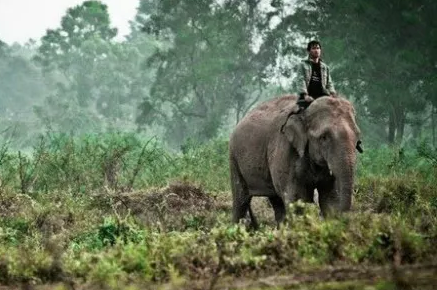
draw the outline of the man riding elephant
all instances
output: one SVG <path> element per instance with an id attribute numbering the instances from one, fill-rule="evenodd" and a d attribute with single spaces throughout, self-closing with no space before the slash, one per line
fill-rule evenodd
<path id="1" fill-rule="evenodd" d="M 321 45 L 319 41 L 314 40 L 309 42 L 307 46 L 308 58 L 301 61 L 298 71 L 297 80 L 300 99 L 300 103 L 304 100 L 308 103 L 322 96 L 331 96 L 335 97 L 336 93 L 328 65 L 321 60 Z"/>
<path id="2" fill-rule="evenodd" d="M 233 221 L 237 222 L 249 212 L 253 228 L 258 226 L 250 206 L 252 196 L 267 196 L 275 212 L 275 218 L 278 224 L 283 221 L 288 204 L 300 199 L 306 202 L 314 202 L 314 190 L 317 189 L 319 194 L 319 203 L 323 216 L 332 211 L 348 211 L 351 207 L 356 159 L 356 147 L 359 142 L 360 131 L 355 120 L 355 112 L 351 103 L 343 97 L 319 97 L 311 103 L 308 108 L 298 113 L 296 106 L 299 96 L 285 96 L 264 102 L 248 113 L 237 125 L 230 137 L 229 150 L 231 180 L 233 199 Z"/>

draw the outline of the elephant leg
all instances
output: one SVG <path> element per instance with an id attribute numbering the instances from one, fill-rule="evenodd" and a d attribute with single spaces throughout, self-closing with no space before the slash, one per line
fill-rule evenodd
<path id="1" fill-rule="evenodd" d="M 233 200 L 233 214 L 232 219 L 234 223 L 239 223 L 240 220 L 247 217 L 248 212 L 251 220 L 251 228 L 258 229 L 258 224 L 250 206 L 251 199 L 252 197 L 249 193 L 247 185 L 240 172 L 238 167 L 235 162 L 231 162 L 230 170 L 231 176 L 231 180 Z"/>
<path id="2" fill-rule="evenodd" d="M 335 188 L 334 182 L 330 182 L 321 185 L 317 187 L 318 193 L 318 197 L 320 209 L 323 217 L 327 218 L 326 217 L 332 214 L 337 210 L 339 203 L 339 196 L 337 191 Z"/>
<path id="3" fill-rule="evenodd" d="M 233 204 L 233 222 L 237 223 L 241 220 L 239 219 L 245 218 L 247 214 L 250 207 L 251 196 L 250 196 L 248 191 L 245 187 L 244 185 L 244 181 L 240 180 L 236 180 L 232 182 Z"/>
<path id="4" fill-rule="evenodd" d="M 272 206 L 274 210 L 275 214 L 275 219 L 277 223 L 277 227 L 279 228 L 280 223 L 282 223 L 284 221 L 286 213 L 286 210 L 285 205 L 281 197 L 276 195 L 277 196 L 270 196 L 269 199 L 270 203 Z"/>
<path id="5" fill-rule="evenodd" d="M 250 200 L 249 202 L 248 209 L 250 218 L 251 220 L 251 228 L 255 230 L 258 230 L 259 229 L 259 225 L 255 216 L 254 215 L 250 205 Z"/>
<path id="6" fill-rule="evenodd" d="M 296 200 L 301 200 L 304 202 L 314 202 L 314 187 L 310 187 L 305 184 L 298 182 L 293 182 L 295 183 L 290 183 L 288 184 L 284 193 L 284 202 L 286 206 L 291 203 L 298 201 Z"/>
<path id="7" fill-rule="evenodd" d="M 289 189 L 284 196 L 285 201 L 285 205 L 286 207 L 291 203 L 295 202 L 298 200 L 302 200 L 303 202 L 310 203 L 314 203 L 314 189 L 313 187 L 309 187 L 305 184 L 297 182 L 294 183 L 289 185 Z M 303 209 L 296 206 L 294 214 L 300 215 L 301 214 Z"/>
<path id="8" fill-rule="evenodd" d="M 298 199 L 299 199 L 306 203 L 314 203 L 314 187 L 312 186 L 304 186 L 306 187 L 301 187 L 298 195 Z"/>
<path id="9" fill-rule="evenodd" d="M 257 222 L 253 214 L 252 210 L 250 206 L 251 198 L 250 196 L 243 196 L 239 195 L 241 196 L 234 196 L 233 213 L 233 221 L 234 223 L 238 223 L 241 219 L 246 218 L 248 213 L 251 220 L 251 227 L 256 228 L 258 227 Z"/>

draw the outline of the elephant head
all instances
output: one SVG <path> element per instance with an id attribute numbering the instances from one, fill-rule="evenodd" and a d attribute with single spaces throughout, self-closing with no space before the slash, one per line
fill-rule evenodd
<path id="1" fill-rule="evenodd" d="M 355 110 L 349 101 L 343 98 L 323 97 L 313 101 L 309 107 L 302 112 L 289 114 L 281 130 L 301 159 L 305 161 L 309 168 L 317 168 L 314 182 L 320 184 L 316 186 L 319 192 L 319 203 L 321 194 L 325 195 L 326 201 L 320 204 L 323 212 L 331 209 L 345 211 L 350 210 L 353 190 L 356 161 L 356 149 L 361 150 L 359 138 L 360 132 L 355 120 Z"/>

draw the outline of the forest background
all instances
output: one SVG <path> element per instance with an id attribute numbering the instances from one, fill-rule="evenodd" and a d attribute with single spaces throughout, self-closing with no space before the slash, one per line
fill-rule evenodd
<path id="1" fill-rule="evenodd" d="M 43 37 L 20 44 L 0 43 L 0 288 L 13 289 L 231 289 L 432 289 L 437 282 L 437 152 L 436 148 L 437 66 L 437 2 L 429 0 L 408 1 L 342 0 L 285 1 L 279 0 L 139 0 L 136 17 L 130 22 L 131 32 L 121 41 L 111 23 L 107 6 L 98 1 L 86 1 L 67 10 L 58 27 L 49 28 Z M 331 68 L 337 91 L 354 103 L 365 152 L 358 155 L 353 211 L 335 219 L 321 220 L 316 205 L 290 204 L 286 224 L 276 230 L 271 206 L 263 199 L 253 199 L 254 210 L 261 223 L 261 229 L 255 233 L 231 222 L 232 198 L 230 193 L 228 147 L 229 133 L 240 119 L 258 103 L 283 94 L 296 93 L 296 68 L 300 60 L 307 57 L 305 44 L 313 38 L 321 41 L 323 58 Z"/>
<path id="2" fill-rule="evenodd" d="M 116 41 L 117 31 L 111 24 L 106 5 L 90 0 L 67 10 L 58 28 L 49 29 L 41 39 L 29 40 L 26 44 L 0 45 L 0 131 L 3 139 L 13 138 L 14 147 L 22 149 L 33 145 L 40 134 L 66 134 L 73 136 L 90 133 L 119 132 L 136 132 L 147 137 L 157 136 L 168 148 L 177 149 L 190 139 L 202 142 L 218 137 L 227 137 L 231 129 L 246 112 L 260 102 L 284 94 L 296 92 L 295 71 L 298 62 L 306 56 L 306 42 L 311 39 L 319 39 L 323 46 L 323 59 L 331 66 L 333 78 L 338 91 L 354 102 L 365 145 L 373 147 L 383 144 L 414 144 L 422 140 L 436 146 L 436 75 L 437 65 L 434 58 L 436 47 L 435 5 L 433 1 L 389 1 L 383 4 L 377 1 L 293 1 L 166 1 L 140 1 L 135 18 L 130 22 L 131 32 L 125 39 Z"/>

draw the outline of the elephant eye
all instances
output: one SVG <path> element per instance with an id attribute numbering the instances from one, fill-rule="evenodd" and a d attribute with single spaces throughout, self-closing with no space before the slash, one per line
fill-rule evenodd
<path id="1" fill-rule="evenodd" d="M 325 132 L 321 134 L 319 138 L 320 138 L 320 140 L 324 142 L 327 141 L 329 136 L 328 137 L 329 133 L 327 132 Z"/>

